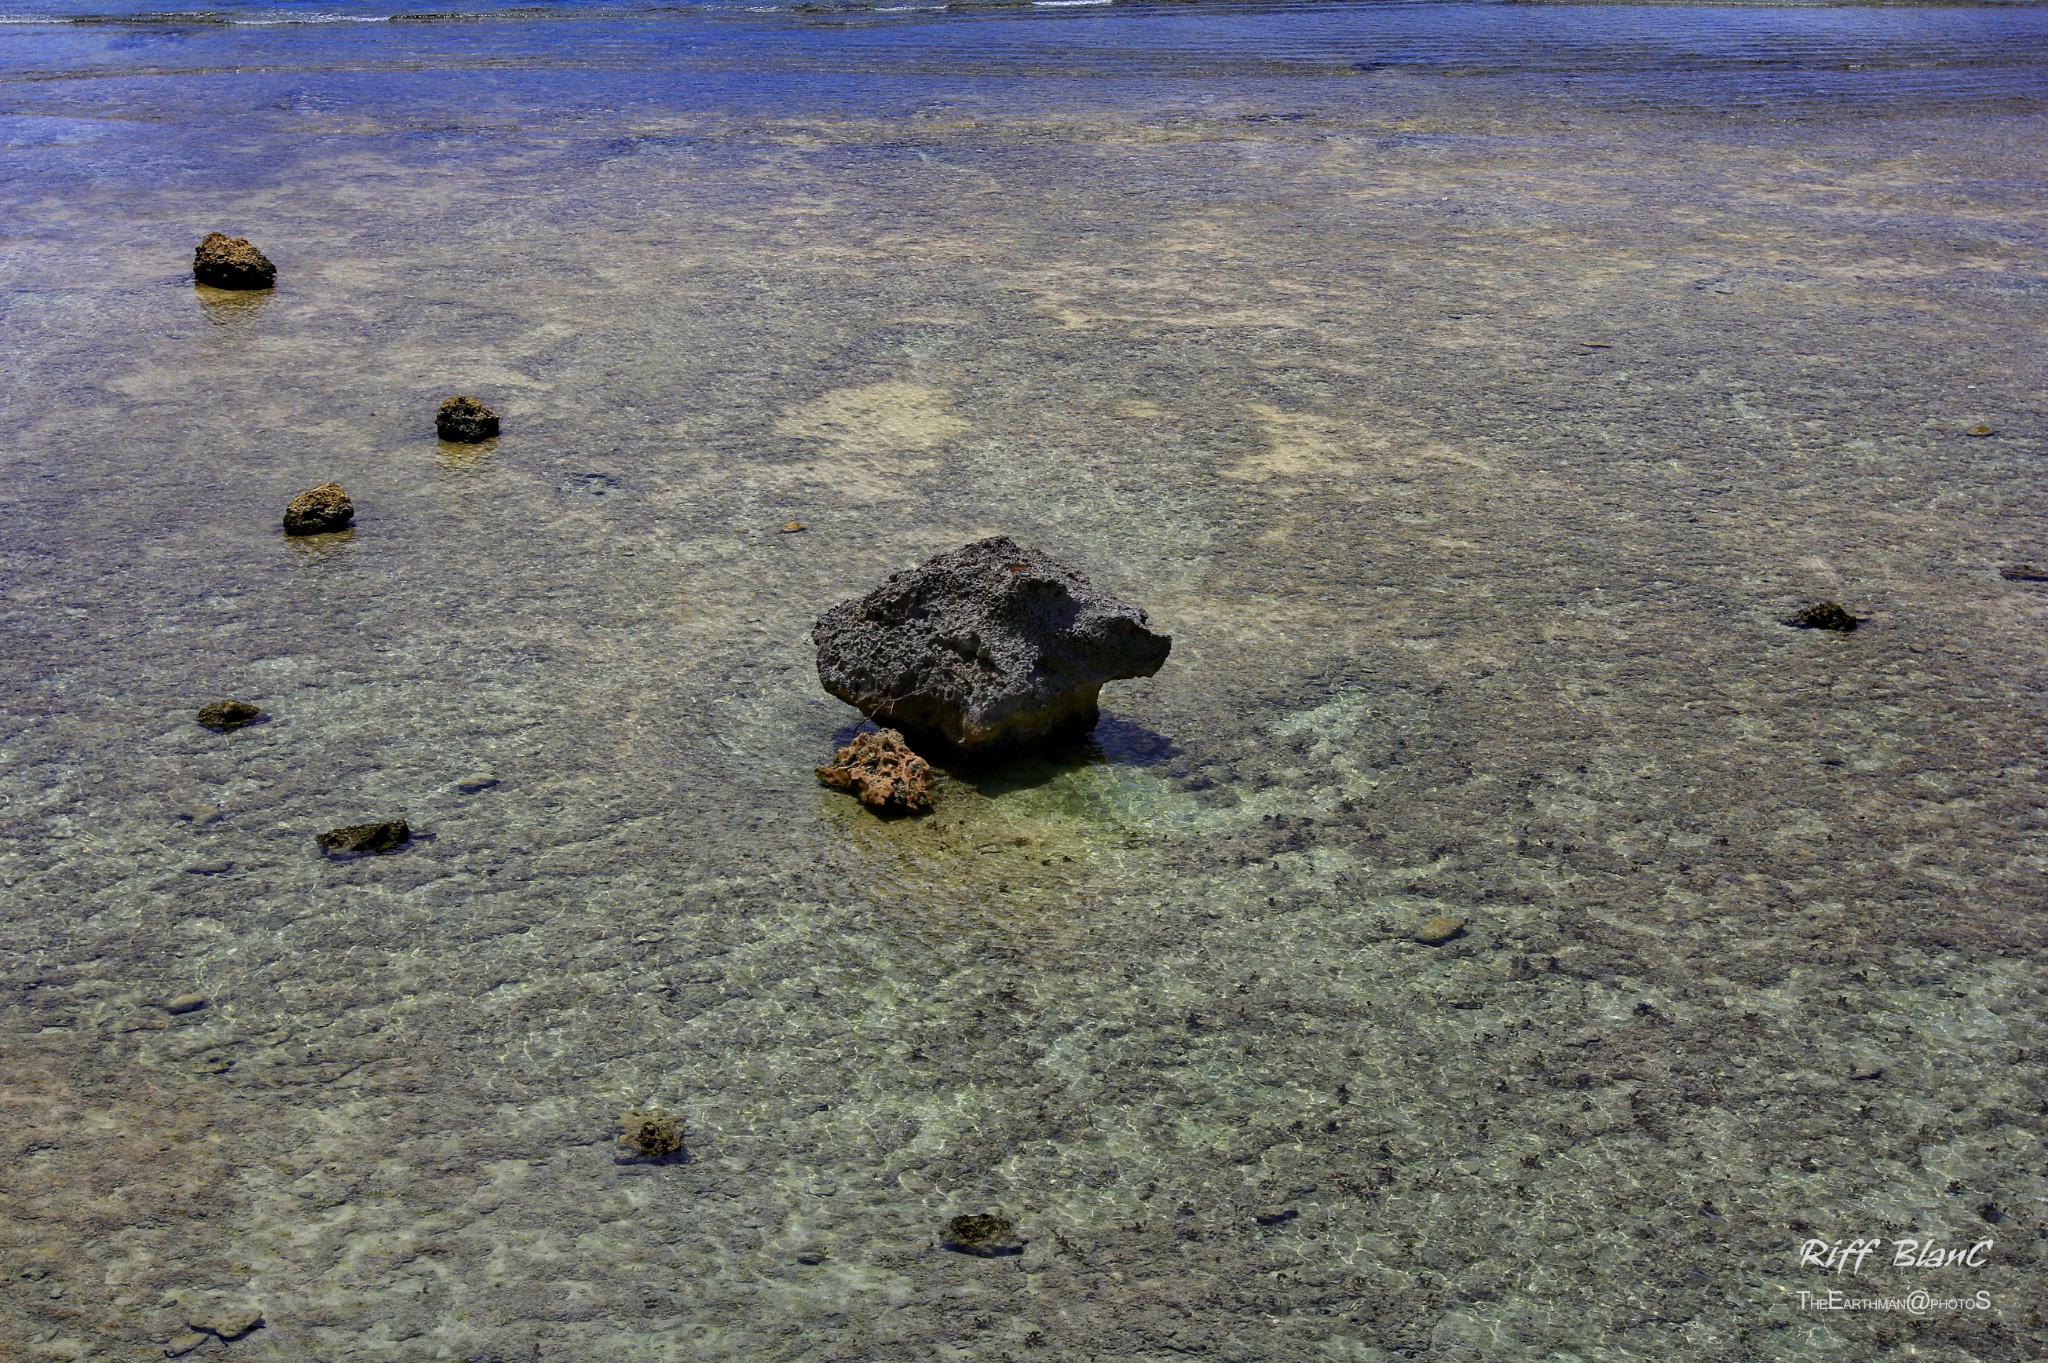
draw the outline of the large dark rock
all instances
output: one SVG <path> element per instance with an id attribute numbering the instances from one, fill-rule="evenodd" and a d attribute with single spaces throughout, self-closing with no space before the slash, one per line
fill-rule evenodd
<path id="1" fill-rule="evenodd" d="M 918 751 L 966 758 L 1070 742 L 1093 728 L 1099 718 L 1098 694 L 1105 681 L 1154 675 L 1167 658 L 1172 640 L 1148 629 L 1144 611 L 1109 599 L 1076 572 L 1005 537 L 996 537 L 938 556 L 918 569 L 896 574 L 865 598 L 838 606 L 820 618 L 813 633 L 823 687 L 880 723 L 901 730 Z"/>
<path id="2" fill-rule="evenodd" d="M 499 417 L 487 406 L 469 395 L 458 395 L 445 399 L 436 412 L 437 433 L 442 440 L 455 443 L 479 443 L 497 436 L 500 430 Z"/>
<path id="3" fill-rule="evenodd" d="M 220 232 L 211 232 L 205 236 L 195 251 L 193 272 L 196 282 L 219 288 L 241 290 L 267 289 L 273 286 L 276 272 L 273 263 L 245 238 L 231 238 Z"/>
<path id="4" fill-rule="evenodd" d="M 299 536 L 333 532 L 348 528 L 353 516 L 353 505 L 341 485 L 329 482 L 298 494 L 287 506 L 282 520 L 286 535 Z"/>

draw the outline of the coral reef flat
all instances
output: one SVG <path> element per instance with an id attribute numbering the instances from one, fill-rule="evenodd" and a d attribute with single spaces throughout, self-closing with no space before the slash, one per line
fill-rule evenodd
<path id="1" fill-rule="evenodd" d="M 0 1356 L 28 1359 L 465 1360 L 1702 1361 L 2040 1358 L 2048 1097 L 2041 707 L 2048 587 L 2010 566 L 2048 562 L 2041 337 L 2048 314 L 2048 10 L 1698 10 L 1602 6 L 1289 6 L 826 20 L 610 20 L 0 25 L 4 310 L 0 416 Z M 819 610 L 950 547 L 999 533 L 1045 548 L 1173 636 L 1171 666 L 1110 688 L 1092 741 L 1060 758 L 936 776 L 930 816 L 883 821 L 815 780 L 859 715 L 818 689 L 809 632 Z M 218 223 L 264 244 L 274 290 L 195 290 L 191 243 Z M 353 536 L 282 537 L 277 508 L 330 477 L 364 510 Z M 318 831 L 399 811 L 430 834 L 390 856 L 324 858 Z M 508 435 L 445 446 L 424 416 L 450 392 L 486 394 Z M 619 1159 L 621 1112 L 675 1114 L 688 1157 Z M 1812 1308 L 1833 1290 L 1972 1301 L 1926 1312 Z M 1989 1246 L 1974 1265 L 1893 1266 L 1900 1239 Z M 192 710 L 224 695 L 258 700 L 265 720 L 223 738 Z M 959 1217 L 1009 1222 L 1003 1254 L 948 1250 Z M 1854 1273 L 1801 1260 L 1806 1243 L 1882 1239 Z M 1823 599 L 1855 612 L 1853 634 L 1780 623 Z"/>

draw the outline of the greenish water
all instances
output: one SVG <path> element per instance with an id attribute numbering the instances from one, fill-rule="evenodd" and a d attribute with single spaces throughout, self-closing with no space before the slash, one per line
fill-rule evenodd
<path id="1" fill-rule="evenodd" d="M 2048 559 L 2038 346 L 2047 303 L 2039 10 L 1725 11 L 1410 6 L 987 18 L 870 29 L 770 19 L 289 26 L 17 24 L 3 30 L 0 755 L 0 1358 L 154 1358 L 222 1304 L 260 1307 L 265 1326 L 191 1355 L 300 1360 L 2029 1359 L 2043 1354 L 2042 586 L 1998 571 Z M 807 636 L 818 612 L 937 552 L 994 532 L 1043 547 L 1146 610 L 1176 645 L 1157 678 L 1111 685 L 1096 743 L 1069 758 L 941 782 L 932 818 L 882 823 L 811 776 L 859 717 L 818 689 Z M 280 268 L 270 295 L 195 289 L 190 247 L 212 228 L 252 236 Z M 687 1161 L 618 1162 L 615 1114 L 655 1106 L 685 1118 Z M 286 541 L 283 503 L 332 478 L 358 507 L 349 536 Z M 422 836 L 394 856 L 325 861 L 316 832 L 402 814 Z M 1014 1220 L 1023 1254 L 981 1259 L 941 1247 L 948 1218 L 988 1209 Z M 477 449 L 439 444 L 432 409 L 453 391 L 492 403 L 505 435 Z M 1978 1266 L 1893 1267 L 1896 1240 L 1994 1244 Z M 1805 1240 L 1884 1239 L 1855 1274 L 1798 1263 Z M 1832 597 L 1866 619 L 1847 636 L 1784 628 L 1782 616 Z M 1986 1306 L 1818 1311 L 1813 1294 L 1905 1295 Z M 191 717 L 223 695 L 260 703 L 266 722 L 221 736 Z M 1441 946 L 1414 939 L 1439 914 L 1468 920 Z"/>

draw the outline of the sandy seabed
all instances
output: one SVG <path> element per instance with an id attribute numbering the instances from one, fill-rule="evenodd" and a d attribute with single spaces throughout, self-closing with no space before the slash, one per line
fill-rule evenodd
<path id="1" fill-rule="evenodd" d="M 490 105 L 408 74 L 307 69 L 8 86 L 0 632 L 0 1359 L 466 1360 L 2029 1360 L 2045 1354 L 2042 686 L 2048 586 L 1999 571 L 2048 559 L 2040 340 L 2048 304 L 2048 119 L 2024 99 L 1707 111 L 1405 72 L 1009 87 L 941 99 L 730 109 L 585 93 L 511 71 Z M 932 818 L 881 823 L 810 776 L 858 717 L 817 689 L 807 632 L 819 610 L 945 548 L 998 531 L 1046 548 L 1147 610 L 1176 646 L 1157 678 L 1111 686 L 1097 742 L 1074 758 L 942 782 Z M 180 275 L 203 231 L 254 237 L 280 267 L 274 293 L 219 294 Z M 333 478 L 356 500 L 351 534 L 287 542 L 277 516 L 294 491 Z M 643 1107 L 684 1115 L 687 1159 L 619 1163 L 613 1117 Z M 422 836 L 397 855 L 328 862 L 315 832 L 402 813 Z M 460 390 L 496 406 L 506 434 L 475 449 L 435 441 L 433 404 Z M 947 1218 L 988 1209 L 1015 1221 L 1023 1253 L 983 1259 L 941 1246 Z M 1893 1267 L 1903 1238 L 1990 1246 L 1975 1266 Z M 1866 619 L 1852 635 L 1787 629 L 1780 618 L 1831 597 Z M 1803 1242 L 1883 1240 L 1854 1274 L 1798 1263 Z M 267 721 L 220 736 L 191 713 L 224 694 L 258 702 Z M 1864 1298 L 1927 1290 L 1938 1310 L 1816 1310 L 1831 1288 Z M 265 1320 L 233 1343 L 189 1328 L 237 1306 Z M 1468 920 L 1439 946 L 1413 939 L 1437 915 Z"/>

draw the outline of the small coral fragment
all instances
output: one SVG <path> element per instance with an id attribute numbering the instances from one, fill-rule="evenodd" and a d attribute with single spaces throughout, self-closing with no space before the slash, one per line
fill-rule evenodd
<path id="1" fill-rule="evenodd" d="M 833 764 L 815 769 L 819 780 L 825 785 L 854 793 L 865 806 L 885 814 L 918 814 L 931 810 L 930 766 L 909 748 L 900 732 L 886 729 L 858 735 L 851 744 L 839 750 Z"/>

